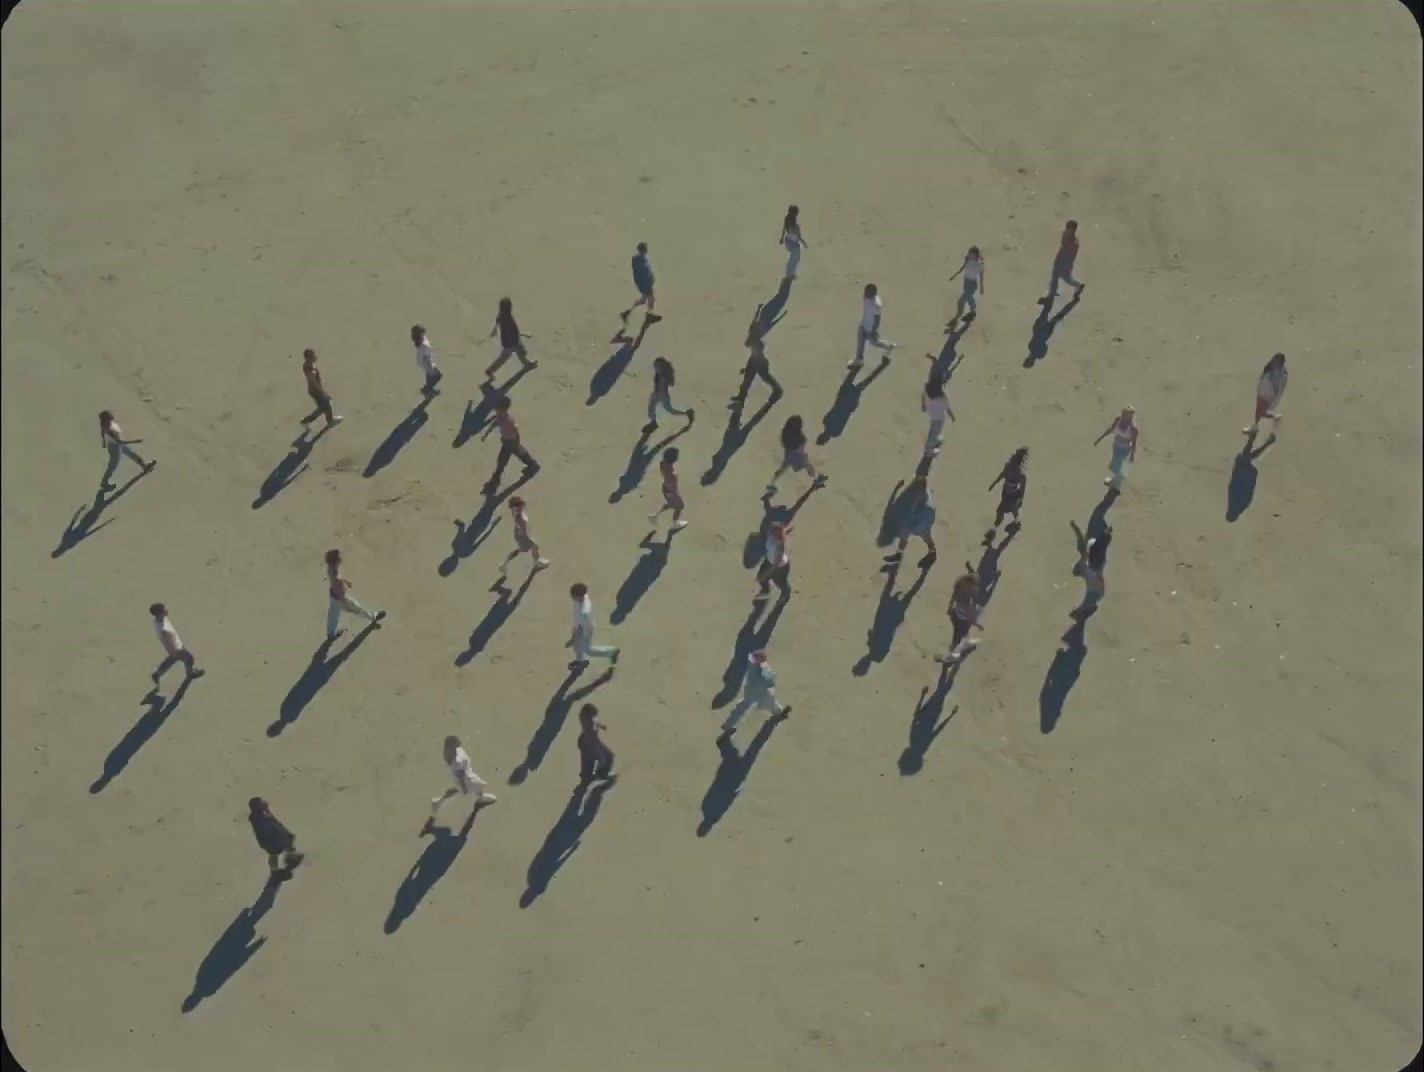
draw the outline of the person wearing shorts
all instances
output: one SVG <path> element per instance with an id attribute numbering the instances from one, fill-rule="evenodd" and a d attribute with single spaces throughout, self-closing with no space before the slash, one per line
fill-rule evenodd
<path id="1" fill-rule="evenodd" d="M 933 528 L 936 518 L 936 507 L 925 476 L 917 474 L 906 489 L 905 523 L 895 552 L 886 560 L 898 566 L 912 536 L 920 538 L 927 545 L 927 553 L 919 563 L 922 568 L 932 564 L 937 557 L 937 548 L 933 538 Z"/>
<path id="2" fill-rule="evenodd" d="M 196 667 L 194 656 L 186 647 L 170 621 L 166 607 L 161 603 L 155 603 L 149 607 L 156 634 L 165 653 L 165 657 L 151 675 L 156 689 L 165 671 L 180 661 L 184 666 L 187 678 L 198 678 L 204 675 L 205 671 Z"/>
<path id="3" fill-rule="evenodd" d="M 766 486 L 766 496 L 774 495 L 778 489 L 777 480 L 788 470 L 807 472 L 813 479 L 813 488 L 819 488 L 826 483 L 826 476 L 817 472 L 806 451 L 807 439 L 804 430 L 804 420 L 798 415 L 793 415 L 787 419 L 781 433 L 781 442 L 783 450 L 783 460 Z"/>
<path id="4" fill-rule="evenodd" d="M 533 571 L 537 572 L 548 567 L 551 563 L 541 555 L 540 550 L 530 531 L 526 501 L 518 495 L 511 497 L 508 503 L 514 528 L 515 547 L 500 564 L 499 571 L 501 580 L 507 577 L 509 565 L 522 554 L 529 553 L 534 559 Z"/>
<path id="5" fill-rule="evenodd" d="M 455 795 L 474 796 L 476 807 L 494 803 L 498 798 L 488 791 L 488 784 L 473 770 L 471 761 L 458 736 L 449 734 L 443 741 L 443 757 L 449 768 L 455 784 L 444 791 L 440 796 L 432 798 L 430 815 L 422 828 L 422 835 L 432 828 L 442 803 Z"/>
<path id="6" fill-rule="evenodd" d="M 996 512 L 995 527 L 1001 525 L 1006 517 L 1011 515 L 1013 519 L 1009 531 L 1016 531 L 1019 526 L 1019 515 L 1026 495 L 1027 477 L 1025 466 L 1029 452 L 1027 447 L 1020 447 L 1013 452 L 1000 473 L 991 484 L 988 491 L 1002 482 L 1001 498 Z"/>
<path id="7" fill-rule="evenodd" d="M 686 504 L 680 494 L 676 465 L 680 455 L 677 448 L 671 447 L 664 451 L 660 464 L 660 471 L 662 478 L 663 505 L 658 510 L 649 516 L 649 522 L 656 525 L 664 512 L 671 511 L 673 516 L 671 528 L 671 532 L 679 532 L 689 523 L 681 517 Z"/>

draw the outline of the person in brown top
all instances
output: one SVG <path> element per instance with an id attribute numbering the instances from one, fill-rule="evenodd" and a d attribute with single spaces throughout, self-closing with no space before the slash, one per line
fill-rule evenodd
<path id="1" fill-rule="evenodd" d="M 325 556 L 329 587 L 329 603 L 327 621 L 327 641 L 336 639 L 342 632 L 338 627 L 342 611 L 361 617 L 378 626 L 386 616 L 386 611 L 370 611 L 349 594 L 353 586 L 341 573 L 342 557 L 338 549 L 330 549 Z"/>
<path id="2" fill-rule="evenodd" d="M 303 353 L 303 362 L 302 369 L 306 382 L 308 393 L 316 407 L 314 411 L 301 419 L 301 423 L 308 426 L 319 416 L 325 416 L 327 429 L 344 420 L 342 416 L 334 414 L 330 397 L 325 390 L 317 363 L 317 354 L 312 348 L 306 348 Z"/>
<path id="3" fill-rule="evenodd" d="M 500 433 L 500 448 L 494 473 L 482 489 L 484 495 L 493 495 L 498 487 L 504 471 L 511 457 L 518 457 L 524 464 L 524 472 L 527 477 L 540 470 L 539 462 L 522 446 L 519 429 L 510 412 L 511 404 L 508 396 L 502 396 L 495 402 L 494 419 Z"/>

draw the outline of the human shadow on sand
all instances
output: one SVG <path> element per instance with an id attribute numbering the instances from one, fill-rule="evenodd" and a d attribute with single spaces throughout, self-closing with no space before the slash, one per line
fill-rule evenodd
<path id="1" fill-rule="evenodd" d="M 926 353 L 926 359 L 931 363 L 931 371 L 937 374 L 944 382 L 948 382 L 963 360 L 963 355 L 957 351 L 958 344 L 968 329 L 968 324 L 962 322 L 957 326 L 945 331 L 945 341 L 939 354 Z"/>
<path id="2" fill-rule="evenodd" d="M 376 622 L 370 622 L 334 655 L 327 658 L 337 638 L 325 638 L 313 654 L 306 669 L 281 702 L 277 719 L 269 725 L 266 731 L 269 737 L 276 737 L 299 718 L 306 707 L 326 685 L 344 662 L 348 660 L 373 632 L 380 628 Z"/>
<path id="3" fill-rule="evenodd" d="M 887 657 L 897 632 L 904 620 L 910 604 L 926 582 L 933 563 L 927 556 L 922 561 L 918 575 L 911 587 L 897 594 L 894 590 L 898 575 L 898 569 L 886 568 L 886 581 L 879 598 L 872 624 L 867 633 L 867 651 L 851 670 L 855 676 L 865 676 L 873 664 L 881 662 Z"/>
<path id="4" fill-rule="evenodd" d="M 840 384 L 834 401 L 822 418 L 822 431 L 815 442 L 823 446 L 843 433 L 851 417 L 859 405 L 864 392 L 890 365 L 890 356 L 881 356 L 880 362 L 870 374 L 857 383 L 856 377 L 859 370 L 848 370 Z"/>
<path id="5" fill-rule="evenodd" d="M 888 497 L 876 538 L 877 547 L 886 547 L 896 542 L 905 530 L 910 502 L 908 496 L 906 480 L 900 479 L 896 484 Z M 933 457 L 924 457 L 916 466 L 915 476 L 928 476 Z"/>
<path id="6" fill-rule="evenodd" d="M 393 428 L 386 438 L 375 450 L 363 473 L 364 478 L 373 477 L 392 462 L 398 454 L 414 437 L 428 420 L 428 409 L 435 396 L 431 394 L 425 394 L 421 401 Z"/>
<path id="7" fill-rule="evenodd" d="M 281 883 L 274 877 L 268 879 L 255 902 L 241 910 L 208 952 L 198 968 L 191 992 L 183 1001 L 181 1009 L 184 1014 L 194 1011 L 202 1001 L 213 996 L 265 943 L 267 937 L 256 937 L 255 926 L 273 906 Z"/>
<path id="8" fill-rule="evenodd" d="M 161 728 L 166 721 L 177 709 L 194 678 L 187 675 L 169 698 L 165 698 L 156 686 L 141 701 L 148 709 L 113 748 L 104 761 L 102 775 L 88 787 L 91 794 L 98 794 L 120 775 L 138 752 Z"/>
<path id="9" fill-rule="evenodd" d="M 467 648 L 458 654 L 454 660 L 457 667 L 464 667 L 484 651 L 488 644 L 517 609 L 532 585 L 536 572 L 532 570 L 517 590 L 511 590 L 502 577 L 491 590 L 499 594 L 469 637 Z"/>
<path id="10" fill-rule="evenodd" d="M 786 315 L 785 307 L 789 299 L 793 283 L 791 279 L 783 278 L 774 295 L 759 306 L 754 316 L 758 333 L 764 338 Z"/>
<path id="11" fill-rule="evenodd" d="M 1041 733 L 1051 733 L 1062 716 L 1065 701 L 1080 677 L 1082 665 L 1087 653 L 1085 641 L 1085 627 L 1095 608 L 1090 608 L 1080 614 L 1070 629 L 1063 635 L 1061 644 L 1048 670 L 1040 691 L 1039 704 Z"/>
<path id="12" fill-rule="evenodd" d="M 508 396 L 517 382 L 532 370 L 532 366 L 521 366 L 506 382 L 498 386 L 486 382 L 479 385 L 480 401 L 468 400 L 460 428 L 452 444 L 452 448 L 458 449 L 476 435 L 483 435 L 494 426 L 493 416 L 495 403 L 501 398 Z"/>
<path id="13" fill-rule="evenodd" d="M 620 330 L 609 342 L 618 347 L 593 374 L 589 387 L 589 396 L 586 401 L 586 405 L 591 406 L 607 395 L 625 371 L 644 340 L 649 325 L 645 319 L 636 336 L 628 336 L 624 330 Z"/>
<path id="14" fill-rule="evenodd" d="M 148 469 L 142 469 L 111 494 L 107 495 L 101 486 L 88 507 L 82 507 L 75 511 L 61 536 L 59 543 L 51 553 L 51 557 L 57 559 L 115 519 L 110 517 L 101 524 L 95 524 L 107 508 L 112 505 L 136 484 L 152 471 Z"/>
<path id="15" fill-rule="evenodd" d="M 398 887 L 390 910 L 383 926 L 384 933 L 393 935 L 413 913 L 433 887 L 448 871 L 466 844 L 477 815 L 487 805 L 475 803 L 458 832 L 444 826 L 428 826 L 427 831 L 431 839 Z"/>
<path id="16" fill-rule="evenodd" d="M 471 556 L 490 536 L 499 523 L 499 518 L 495 517 L 495 510 L 533 478 L 536 472 L 524 471 L 514 483 L 492 494 L 484 495 L 479 509 L 469 522 L 458 519 L 454 520 L 456 531 L 451 543 L 451 552 L 438 566 L 437 571 L 441 577 L 449 577 L 458 567 L 461 561 Z"/>
<path id="17" fill-rule="evenodd" d="M 1258 475 L 1254 461 L 1277 440 L 1274 431 L 1260 447 L 1253 448 L 1253 441 L 1248 439 L 1244 447 L 1235 457 L 1228 487 L 1228 501 L 1225 519 L 1229 522 L 1235 522 L 1250 506 L 1254 497 Z"/>
<path id="18" fill-rule="evenodd" d="M 907 745 L 898 760 L 900 775 L 907 776 L 917 774 L 923 767 L 925 756 L 937 737 L 947 726 L 959 709 L 957 705 L 941 720 L 944 704 L 955 680 L 960 664 L 942 665 L 933 693 L 928 686 L 923 687 L 912 716 Z"/>
<path id="19" fill-rule="evenodd" d="M 651 532 L 637 545 L 644 551 L 618 590 L 609 620 L 611 624 L 619 624 L 631 614 L 642 597 L 658 579 L 667 563 L 675 533 L 669 531 L 662 540 L 654 540 L 656 533 Z"/>
<path id="20" fill-rule="evenodd" d="M 763 649 L 768 645 L 778 622 L 789 600 L 785 595 L 777 600 L 765 619 L 760 620 L 765 603 L 756 603 L 734 640 L 733 651 L 722 679 L 722 687 L 711 702 L 712 709 L 719 709 L 727 705 L 739 692 L 745 678 L 749 657 L 752 652 Z"/>
<path id="21" fill-rule="evenodd" d="M 509 783 L 513 785 L 522 784 L 531 772 L 540 766 L 561 729 L 573 704 L 579 702 L 612 679 L 614 671 L 610 668 L 597 678 L 581 688 L 571 691 L 571 687 L 581 674 L 581 670 L 570 671 L 547 705 L 542 720 L 528 743 L 524 760 L 511 772 Z"/>
<path id="22" fill-rule="evenodd" d="M 1076 295 L 1063 306 L 1059 312 L 1050 316 L 1051 301 L 1047 301 L 1042 304 L 1040 313 L 1034 322 L 1028 344 L 1028 353 L 1022 365 L 1026 368 L 1031 368 L 1047 356 L 1049 342 L 1054 332 L 1063 319 L 1079 304 L 1080 297 Z"/>
<path id="23" fill-rule="evenodd" d="M 604 781 L 591 787 L 581 781 L 574 789 L 562 813 L 547 835 L 543 844 L 529 865 L 526 878 L 526 888 L 521 895 L 519 902 L 521 908 L 527 908 L 545 892 L 549 884 L 582 843 L 582 838 L 597 818 L 604 796 L 616 782 L 616 776 L 611 776 Z"/>
<path id="24" fill-rule="evenodd" d="M 989 530 L 981 544 L 981 553 L 977 566 L 967 561 L 965 565 L 966 571 L 974 573 L 979 578 L 977 603 L 981 608 L 987 606 L 995 591 L 1002 575 L 999 565 L 1000 558 L 1020 529 L 1012 524 L 1006 528 L 1004 536 L 996 542 L 994 530 Z"/>
<path id="25" fill-rule="evenodd" d="M 688 432 L 693 425 L 689 422 L 677 431 L 664 437 L 652 446 L 647 445 L 652 432 L 645 431 L 641 433 L 633 448 L 626 466 L 616 488 L 610 495 L 608 501 L 615 504 L 639 486 L 653 459 L 674 442 Z"/>
<path id="26" fill-rule="evenodd" d="M 291 450 L 265 478 L 259 490 L 259 495 L 251 504 L 252 510 L 260 509 L 273 499 L 309 468 L 307 460 L 315 446 L 333 426 L 325 425 L 313 435 L 305 427 L 291 445 Z"/>
<path id="27" fill-rule="evenodd" d="M 721 760 L 701 803 L 702 818 L 697 828 L 697 836 L 706 837 L 735 802 L 760 753 L 769 741 L 776 727 L 784 719 L 776 714 L 766 718 L 744 752 L 737 749 L 730 735 L 722 734 L 716 741 Z"/>
<path id="28" fill-rule="evenodd" d="M 711 461 L 710 468 L 701 476 L 701 485 L 710 486 L 718 480 L 730 461 L 745 443 L 753 430 L 769 413 L 782 396 L 774 392 L 753 414 L 749 420 L 742 422 L 742 410 L 740 406 L 732 409 L 720 444 Z"/>

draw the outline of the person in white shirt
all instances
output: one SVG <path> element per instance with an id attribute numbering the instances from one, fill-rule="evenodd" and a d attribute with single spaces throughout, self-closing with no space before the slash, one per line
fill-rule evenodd
<path id="1" fill-rule="evenodd" d="M 928 431 L 924 451 L 924 457 L 928 458 L 937 456 L 943 443 L 943 430 L 946 418 L 950 420 L 956 419 L 945 395 L 943 379 L 937 370 L 932 369 L 922 393 L 921 407 L 928 420 Z"/>
<path id="2" fill-rule="evenodd" d="M 576 582 L 569 591 L 573 602 L 573 629 L 568 646 L 574 650 L 574 660 L 568 664 L 570 670 L 581 670 L 587 667 L 591 658 L 609 659 L 611 666 L 616 666 L 621 651 L 618 647 L 593 645 L 593 639 L 596 625 L 593 615 L 593 608 L 587 585 Z"/>
<path id="3" fill-rule="evenodd" d="M 451 772 L 455 785 L 446 789 L 441 796 L 432 798 L 430 815 L 421 831 L 422 835 L 432 828 L 440 806 L 449 798 L 456 795 L 475 796 L 475 808 L 496 802 L 497 797 L 488 791 L 488 784 L 473 770 L 471 761 L 458 736 L 450 735 L 444 739 L 443 757 Z"/>
<path id="4" fill-rule="evenodd" d="M 537 572 L 548 567 L 551 563 L 541 555 L 540 550 L 530 531 L 526 502 L 521 496 L 511 496 L 508 502 L 514 528 L 515 548 L 510 551 L 499 567 L 499 574 L 502 582 L 507 576 L 509 565 L 522 554 L 529 553 L 534 559 L 533 571 Z"/>
<path id="5" fill-rule="evenodd" d="M 792 204 L 788 208 L 784 218 L 778 242 L 789 252 L 784 274 L 784 280 L 792 282 L 796 279 L 802 252 L 808 245 L 804 238 L 799 219 L 799 206 Z"/>
<path id="6" fill-rule="evenodd" d="M 1242 430 L 1249 437 L 1254 438 L 1258 432 L 1260 421 L 1264 418 L 1270 419 L 1278 426 L 1281 419 L 1275 408 L 1281 400 L 1287 385 L 1286 355 L 1277 352 L 1264 367 L 1258 381 L 1255 412 L 1252 424 Z"/>
<path id="7" fill-rule="evenodd" d="M 415 348 L 417 364 L 425 376 L 424 393 L 431 395 L 437 393 L 437 385 L 444 376 L 435 361 L 433 349 L 430 344 L 426 330 L 422 325 L 417 324 L 411 327 L 410 336 Z"/>
<path id="8" fill-rule="evenodd" d="M 952 331 L 962 316 L 966 325 L 972 322 L 977 315 L 976 293 L 987 297 L 984 276 L 984 263 L 979 247 L 971 245 L 961 266 L 950 278 L 951 282 L 955 278 L 963 274 L 962 292 L 958 300 L 954 317 L 947 323 L 946 332 Z M 967 306 L 969 311 L 966 317 L 963 312 Z"/>
<path id="9" fill-rule="evenodd" d="M 143 441 L 139 439 L 126 440 L 112 412 L 104 409 L 99 415 L 99 421 L 101 432 L 101 443 L 108 449 L 109 461 L 101 483 L 102 491 L 111 491 L 116 487 L 111 479 L 120 464 L 121 458 L 126 457 L 139 465 L 144 473 L 149 472 L 156 466 L 156 462 L 145 462 L 130 446 Z"/>
<path id="10" fill-rule="evenodd" d="M 888 353 L 896 348 L 897 344 L 881 339 L 880 329 L 883 312 L 883 304 L 878 294 L 878 287 L 874 284 L 867 284 L 864 289 L 862 315 L 858 330 L 856 357 L 846 366 L 853 371 L 857 370 L 863 365 L 865 348 L 867 344 L 874 346 Z"/>
<path id="11" fill-rule="evenodd" d="M 152 679 L 156 688 L 163 674 L 176 663 L 181 662 L 185 668 L 187 677 L 191 679 L 200 677 L 206 674 L 204 670 L 196 668 L 194 656 L 184 645 L 171 622 L 164 604 L 156 603 L 149 606 L 156 634 L 165 653 L 165 657 L 152 674 Z"/>
<path id="12" fill-rule="evenodd" d="M 764 546 L 763 560 L 758 569 L 757 575 L 758 589 L 753 601 L 761 603 L 769 596 L 771 584 L 775 584 L 779 591 L 778 601 L 788 600 L 792 592 L 789 580 L 790 564 L 788 542 L 792 527 L 783 522 L 778 521 L 771 524 Z"/>

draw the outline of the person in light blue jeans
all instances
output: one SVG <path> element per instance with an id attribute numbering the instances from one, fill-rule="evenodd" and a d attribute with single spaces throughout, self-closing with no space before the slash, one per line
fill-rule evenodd
<path id="1" fill-rule="evenodd" d="M 755 706 L 770 713 L 773 719 L 779 721 L 789 716 L 792 707 L 779 705 L 775 695 L 776 676 L 769 664 L 764 650 L 758 650 L 750 654 L 743 684 L 743 696 L 723 723 L 721 737 L 728 737 L 733 733 L 748 710 Z"/>
<path id="2" fill-rule="evenodd" d="M 116 487 L 111 481 L 123 457 L 136 463 L 146 473 L 152 469 L 156 463 L 146 462 L 131 448 L 131 444 L 143 442 L 139 439 L 126 440 L 112 412 L 105 409 L 98 415 L 101 433 L 101 443 L 107 448 L 109 460 L 101 482 L 102 491 L 112 491 Z"/>
<path id="3" fill-rule="evenodd" d="M 803 249 L 807 247 L 799 222 L 799 206 L 793 204 L 787 208 L 778 242 L 789 252 L 783 279 L 790 281 L 797 278 L 797 273 Z"/>
<path id="4" fill-rule="evenodd" d="M 1115 492 L 1120 492 L 1125 475 L 1125 465 L 1129 462 L 1135 462 L 1135 456 L 1139 438 L 1139 429 L 1135 422 L 1135 408 L 1129 405 L 1123 408 L 1120 414 L 1098 438 L 1098 442 L 1112 434 L 1113 442 L 1109 476 L 1102 482 Z"/>
<path id="5" fill-rule="evenodd" d="M 657 413 L 659 408 L 672 415 L 686 417 L 690 425 L 695 418 L 695 410 L 690 407 L 685 409 L 679 408 L 673 404 L 670 392 L 675 383 L 675 369 L 665 357 L 656 357 L 653 363 L 653 388 L 649 398 L 647 409 L 648 422 L 642 430 L 646 434 L 658 430 Z"/>
<path id="6" fill-rule="evenodd" d="M 979 247 L 971 245 L 961 266 L 950 278 L 951 280 L 963 274 L 962 293 L 958 300 L 955 313 L 947 326 L 947 330 L 952 331 L 962 316 L 966 324 L 971 323 L 977 315 L 977 305 L 976 294 L 986 295 L 984 264 Z M 964 315 L 967 307 L 968 315 Z"/>

